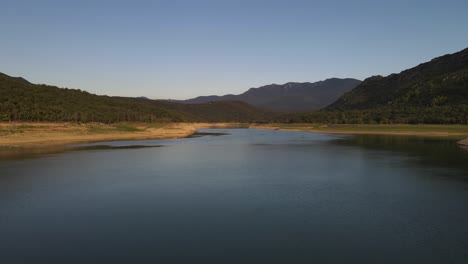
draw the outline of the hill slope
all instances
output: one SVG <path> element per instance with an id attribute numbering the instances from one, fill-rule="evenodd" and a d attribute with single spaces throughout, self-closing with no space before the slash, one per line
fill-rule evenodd
<path id="1" fill-rule="evenodd" d="M 378 123 L 382 124 L 391 123 L 407 123 L 446 124 L 468 124 L 468 48 L 456 53 L 439 57 L 398 74 L 393 74 L 386 77 L 376 76 L 368 78 L 351 91 L 345 94 L 332 104 L 321 111 L 313 112 L 292 113 L 282 116 L 282 122 L 297 123 L 353 123 Z"/>
<path id="2" fill-rule="evenodd" d="M 238 95 L 210 96 L 202 96 L 184 101 L 186 103 L 204 103 L 214 101 L 220 101 L 233 100 L 245 102 L 254 106 L 265 109 L 280 111 L 311 111 L 320 109 L 328 105 L 336 100 L 346 92 L 356 87 L 361 81 L 354 79 L 343 79 L 333 78 L 328 80 L 312 83 L 296 83 L 292 82 L 281 85 L 273 84 L 264 86 L 257 88 L 252 88 L 242 94 Z"/>
<path id="3" fill-rule="evenodd" d="M 400 108 L 406 108 L 410 107 L 421 108 L 444 106 L 454 106 L 468 103 L 468 49 L 452 54 L 439 57 L 398 74 L 393 74 L 387 77 L 375 76 L 367 79 L 354 89 L 340 98 L 334 103 L 325 109 L 327 110 L 356 110 L 373 109 L 381 107 Z"/>
<path id="4" fill-rule="evenodd" d="M 22 78 L 0 74 L 0 121 L 46 121 L 61 122 L 65 121 L 80 122 L 107 122 L 105 123 L 128 121 L 153 122 L 193 121 L 208 122 L 250 122 L 262 120 L 266 118 L 267 113 L 241 102 L 223 102 L 188 105 L 172 102 L 151 100 L 143 98 L 132 98 L 101 96 L 96 95 L 80 90 L 60 88 L 53 86 L 33 84 Z"/>

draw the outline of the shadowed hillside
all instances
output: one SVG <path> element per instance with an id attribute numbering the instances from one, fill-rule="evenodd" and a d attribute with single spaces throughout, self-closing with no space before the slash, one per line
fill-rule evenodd
<path id="1" fill-rule="evenodd" d="M 343 79 L 333 78 L 328 80 L 312 83 L 298 83 L 292 82 L 281 85 L 273 84 L 264 86 L 257 88 L 252 88 L 242 94 L 238 95 L 210 96 L 202 96 L 184 101 L 186 103 L 204 103 L 214 101 L 220 101 L 233 100 L 245 102 L 254 106 L 261 108 L 279 111 L 311 111 L 320 109 L 330 104 L 336 100 L 346 92 L 356 87 L 361 81 L 354 79 Z"/>
<path id="2" fill-rule="evenodd" d="M 398 74 L 393 74 L 386 77 L 376 76 L 367 79 L 354 89 L 347 93 L 334 103 L 325 109 L 328 110 L 358 110 L 382 108 L 394 109 L 411 108 L 434 108 L 450 106 L 459 106 L 468 104 L 468 49 L 452 54 L 439 57 Z"/>
<path id="3" fill-rule="evenodd" d="M 294 114 L 290 115 L 285 119 L 291 122 L 321 122 L 344 123 L 431 123 L 468 124 L 468 48 L 456 53 L 439 57 L 398 74 L 393 74 L 386 77 L 376 76 L 368 78 L 354 89 L 320 112 Z"/>

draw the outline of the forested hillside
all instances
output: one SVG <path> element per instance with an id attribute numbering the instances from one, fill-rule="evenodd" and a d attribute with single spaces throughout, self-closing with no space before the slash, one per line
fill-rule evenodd
<path id="1" fill-rule="evenodd" d="M 355 110 L 370 109 L 385 106 L 393 107 L 397 108 L 406 106 L 411 107 L 434 107 L 446 105 L 456 105 L 468 103 L 468 49 L 456 53 L 436 58 L 411 69 L 385 77 L 377 76 L 368 78 L 357 87 L 343 96 L 336 102 L 329 106 L 326 110 Z"/>
<path id="2" fill-rule="evenodd" d="M 456 53 L 439 57 L 398 74 L 393 74 L 386 77 L 376 76 L 367 79 L 357 87 L 343 96 L 336 102 L 326 108 L 326 112 L 344 112 L 351 118 L 366 122 L 370 120 L 377 122 L 420 123 L 468 123 L 468 48 Z"/>
<path id="3" fill-rule="evenodd" d="M 22 78 L 8 76 L 0 73 L 0 121 L 33 121 L 72 122 L 104 122 L 108 123 L 128 121 L 149 122 L 232 122 L 254 122 L 266 119 L 267 113 L 241 102 L 221 102 L 191 105 L 162 101 L 151 100 L 143 98 L 132 98 L 100 96 L 79 90 L 54 87 L 54 86 L 32 84 Z"/>
<path id="4" fill-rule="evenodd" d="M 244 102 L 234 101 L 219 101 L 194 104 L 186 104 L 161 100 L 152 100 L 145 98 L 132 98 L 101 96 L 78 90 L 57 88 L 53 86 L 33 84 L 24 79 L 0 74 L 0 121 L 104 122 L 108 123 L 128 121 L 151 122 L 277 122 L 292 123 L 296 122 L 313 123 L 397 123 L 468 124 L 468 48 L 460 52 L 440 57 L 403 72 L 385 77 L 379 76 L 368 78 L 354 89 L 323 110 L 285 114 L 279 114 L 259 109 Z M 251 90 L 248 95 L 256 100 L 267 93 L 266 98 L 274 98 L 288 90 L 288 87 L 277 86 Z M 306 87 L 291 86 L 291 94 L 310 89 Z"/>
<path id="5" fill-rule="evenodd" d="M 292 114 L 285 117 L 288 122 L 321 122 L 344 123 L 425 123 L 468 124 L 468 49 L 456 53 L 439 57 L 398 74 L 393 74 L 386 77 L 376 76 L 368 78 L 354 89 L 320 112 L 313 112 Z"/>

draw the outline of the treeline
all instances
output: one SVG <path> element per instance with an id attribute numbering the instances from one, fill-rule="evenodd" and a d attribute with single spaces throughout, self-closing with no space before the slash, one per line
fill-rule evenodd
<path id="1" fill-rule="evenodd" d="M 234 101 L 222 101 L 199 104 L 187 104 L 142 98 L 134 98 L 99 96 L 81 90 L 57 88 L 53 86 L 32 84 L 24 79 L 0 74 L 0 122 L 13 122 L 17 121 L 34 122 L 44 121 L 51 122 L 101 122 L 105 123 L 126 122 L 234 122 L 257 123 L 277 122 L 284 123 L 322 123 L 345 124 L 422 124 L 468 124 L 468 49 L 454 56 L 445 56 L 396 75 L 369 78 L 352 91 L 346 94 L 333 104 L 322 111 L 293 113 L 276 113 L 259 109 L 242 102 Z"/>
<path id="2" fill-rule="evenodd" d="M 455 72 L 436 76 L 424 75 L 424 78 L 419 79 L 415 77 L 410 80 L 403 80 L 403 77 L 410 78 L 403 74 L 386 77 L 373 77 L 366 80 L 354 90 L 344 95 L 336 102 L 325 109 L 329 111 L 342 111 L 372 109 L 383 108 L 387 109 L 412 108 L 418 108 L 422 109 L 429 108 L 437 109 L 442 106 L 446 106 L 450 107 L 464 105 L 468 104 L 468 64 L 466 69 Z"/>
<path id="3" fill-rule="evenodd" d="M 0 89 L 0 111 L 3 121 L 27 121 L 31 122 L 38 121 L 67 122 L 104 122 L 109 123 L 123 121 L 141 121 L 145 122 L 164 121 L 177 121 L 179 116 L 175 113 L 172 113 L 166 110 L 130 102 L 117 98 L 113 98 L 105 96 L 96 96 L 83 91 L 68 89 L 60 89 L 44 85 L 34 85 L 13 83 L 6 88 L 2 82 L 2 89 Z"/>
<path id="4" fill-rule="evenodd" d="M 351 91 L 347 93 L 334 103 L 326 108 L 325 112 L 309 115 L 301 115 L 296 117 L 297 119 L 308 120 L 323 118 L 334 122 L 359 123 L 420 123 L 443 124 L 467 124 L 468 88 L 468 48 L 456 53 L 439 57 L 397 74 L 393 74 L 386 77 L 376 76 L 367 79 Z"/>
<path id="5" fill-rule="evenodd" d="M 0 73 L 0 121 L 6 122 L 17 121 L 36 122 L 40 121 L 59 122 L 98 122 L 109 123 L 130 121 L 135 122 L 255 122 L 264 120 L 268 117 L 268 113 L 241 102 L 220 102 L 195 105 L 186 105 L 172 102 L 151 100 L 142 98 L 132 98 L 100 96 L 79 90 L 54 87 L 54 86 L 32 84 L 21 78 L 14 78 Z"/>
<path id="6" fill-rule="evenodd" d="M 367 110 L 330 111 L 323 111 L 303 113 L 297 113 L 287 114 L 278 118 L 277 122 L 290 123 L 319 123 L 342 124 L 468 124 L 468 106 L 467 104 L 452 106 L 442 106 L 421 108 L 417 107 L 403 107 L 399 108 L 385 107 Z"/>
<path id="7" fill-rule="evenodd" d="M 456 53 L 439 57 L 398 74 L 393 74 L 386 77 L 376 76 L 367 79 L 351 91 L 347 93 L 334 103 L 321 112 L 291 115 L 291 122 L 322 122 L 345 123 L 407 123 L 414 124 L 418 123 L 441 124 L 468 124 L 468 48 Z"/>

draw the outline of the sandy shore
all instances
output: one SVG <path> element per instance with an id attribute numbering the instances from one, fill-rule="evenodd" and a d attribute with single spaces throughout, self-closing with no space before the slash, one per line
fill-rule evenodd
<path id="1" fill-rule="evenodd" d="M 84 124 L 64 123 L 0 123 L 0 148 L 37 148 L 91 142 L 121 140 L 168 139 L 187 137 L 196 132 L 197 128 L 253 128 L 321 133 L 340 134 L 368 134 L 447 137 L 452 137 L 460 139 L 468 137 L 468 126 L 426 125 L 341 125 L 331 126 L 316 124 L 257 124 L 223 123 L 170 123 L 166 124 L 160 123 L 153 124 L 139 123 L 122 123 L 109 125 L 97 123 Z M 458 141 L 458 144 L 468 146 L 468 139 Z"/>
<path id="2" fill-rule="evenodd" d="M 14 148 L 17 147 L 28 147 L 61 146 L 71 144 L 90 142 L 120 140 L 166 139 L 180 138 L 189 136 L 196 132 L 196 128 L 222 128 L 237 127 L 242 124 L 222 123 L 182 123 L 160 124 L 139 124 L 129 123 L 108 125 L 96 123 L 88 124 L 58 123 L 0 123 L 0 147 Z"/>
<path id="3" fill-rule="evenodd" d="M 253 128 L 292 131 L 301 132 L 306 132 L 330 134 L 366 135 L 391 135 L 414 136 L 437 137 L 446 137 L 463 138 L 468 136 L 468 126 L 464 126 L 460 125 L 456 126 L 446 125 L 338 125 L 334 126 L 303 124 L 290 125 L 280 124 L 256 124 L 249 127 Z M 459 141 L 460 144 L 464 143 L 468 144 L 468 139 L 465 141 Z"/>

